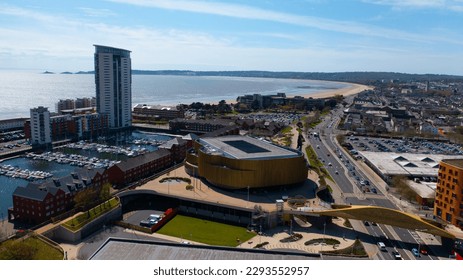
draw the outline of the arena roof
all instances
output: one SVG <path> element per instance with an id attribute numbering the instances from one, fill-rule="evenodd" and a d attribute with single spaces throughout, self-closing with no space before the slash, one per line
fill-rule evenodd
<path id="1" fill-rule="evenodd" d="M 318 254 L 311 254 L 303 252 L 290 252 L 272 251 L 252 249 L 245 249 L 229 247 L 221 247 L 201 245 L 190 245 L 142 240 L 135 240 L 116 238 L 109 238 L 90 258 L 90 260 L 310 260 L 318 257 Z"/>
<path id="2" fill-rule="evenodd" d="M 202 151 L 211 154 L 216 154 L 235 159 L 265 159 L 286 158 L 290 158 L 300 156 L 300 154 L 296 151 L 278 146 L 266 141 L 250 137 L 237 135 L 209 138 L 203 138 L 199 139 L 199 142 L 203 147 Z"/>

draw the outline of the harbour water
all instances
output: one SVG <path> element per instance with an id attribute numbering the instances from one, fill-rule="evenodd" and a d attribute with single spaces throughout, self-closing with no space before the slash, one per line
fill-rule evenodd
<path id="1" fill-rule="evenodd" d="M 23 187 L 31 182 L 32 178 L 21 178 L 20 173 L 24 174 L 23 170 L 34 171 L 40 171 L 46 173 L 50 173 L 52 177 L 60 178 L 67 175 L 77 168 L 88 167 L 97 167 L 101 164 L 112 163 L 123 160 L 131 155 L 123 154 L 128 151 L 134 152 L 139 151 L 149 152 L 158 149 L 156 145 L 163 143 L 172 138 L 172 136 L 134 131 L 125 145 L 112 146 L 105 143 L 98 144 L 101 149 L 99 150 L 91 149 L 95 145 L 82 143 L 76 147 L 63 147 L 52 153 L 46 153 L 39 157 L 30 154 L 1 161 L 0 165 L 4 167 L 10 167 L 14 175 L 8 177 L 6 174 L 0 175 L 0 220 L 7 217 L 8 208 L 12 206 L 12 195 L 16 187 Z M 44 180 L 33 180 L 38 183 Z M 95 164 L 89 165 L 90 160 Z M 157 144 L 152 145 L 148 143 Z"/>
<path id="2" fill-rule="evenodd" d="M 132 104 L 155 104 L 166 105 L 189 104 L 196 102 L 218 102 L 222 100 L 235 100 L 238 96 L 248 94 L 275 94 L 279 92 L 284 92 L 289 96 L 293 95 L 308 94 L 331 89 L 337 89 L 347 87 L 342 83 L 307 80 L 233 77 L 166 76 L 162 75 L 132 75 Z M 41 106 L 48 107 L 51 112 L 55 111 L 55 103 L 60 99 L 74 99 L 78 97 L 91 97 L 95 96 L 94 74 L 47 74 L 12 71 L 0 71 L 0 99 L 0 120 L 19 117 L 29 117 L 30 108 Z"/>

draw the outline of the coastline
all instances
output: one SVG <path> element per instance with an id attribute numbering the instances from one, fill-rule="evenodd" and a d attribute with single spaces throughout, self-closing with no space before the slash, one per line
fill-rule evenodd
<path id="1" fill-rule="evenodd" d="M 327 98 L 332 97 L 336 95 L 341 95 L 345 97 L 348 96 L 357 94 L 365 90 L 371 90 L 375 87 L 360 84 L 350 83 L 343 82 L 342 84 L 349 85 L 349 86 L 344 88 L 338 89 L 330 89 L 314 93 L 300 94 L 296 96 L 301 96 L 305 98 Z M 292 97 L 297 95 L 290 95 Z"/>
<path id="2" fill-rule="evenodd" d="M 344 82 L 335 82 L 347 85 L 346 87 L 338 89 L 330 89 L 319 91 L 320 92 L 303 93 L 287 95 L 287 97 L 291 97 L 300 96 L 306 98 L 316 98 L 314 99 L 323 98 L 328 98 L 333 97 L 337 95 L 341 95 L 345 97 L 357 94 L 365 90 L 373 90 L 374 88 L 373 86 L 369 86 L 361 84 L 352 83 Z M 226 100 L 227 104 L 232 104 L 236 103 L 236 100 Z M 217 105 L 220 101 L 215 101 L 208 103 L 210 104 Z"/>

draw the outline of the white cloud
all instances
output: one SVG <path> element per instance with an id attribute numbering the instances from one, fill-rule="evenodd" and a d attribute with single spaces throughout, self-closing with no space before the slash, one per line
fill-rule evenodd
<path id="1" fill-rule="evenodd" d="M 77 8 L 81 11 L 86 15 L 92 17 L 108 17 L 117 16 L 117 13 L 109 9 L 98 9 L 86 7 L 79 7 L 81 8 Z"/>
<path id="2" fill-rule="evenodd" d="M 376 37 L 397 40 L 426 43 L 432 40 L 449 43 L 463 44 L 463 41 L 446 38 L 429 34 L 422 35 L 414 33 L 406 32 L 400 30 L 384 28 L 350 21 L 341 21 L 324 18 L 298 15 L 256 8 L 251 6 L 218 2 L 210 2 L 191 0 L 156 0 L 152 1 L 148 0 L 108 0 L 106 1 L 146 7 L 191 12 L 255 20 L 271 21 L 335 32 L 360 36 Z M 374 3 L 399 3 L 399 0 L 366 0 Z M 444 0 L 422 0 L 428 2 L 428 6 Z M 419 0 L 407 0 L 410 5 L 416 2 L 422 2 Z"/>
<path id="3" fill-rule="evenodd" d="M 350 23 L 343 27 L 342 22 L 325 20 L 322 25 L 333 30 L 343 30 L 353 26 L 358 26 L 356 32 L 364 31 L 370 36 L 362 36 L 363 40 L 359 40 L 359 36 L 349 37 L 348 41 L 331 44 L 317 38 L 313 39 L 314 43 L 309 43 L 307 38 L 306 47 L 294 47 L 278 48 L 271 45 L 245 46 L 234 33 L 229 37 L 212 35 L 206 32 L 172 29 L 158 29 L 145 26 L 119 26 L 98 21 L 98 18 L 86 18 L 80 19 L 42 13 L 27 9 L 0 4 L 0 14 L 23 19 L 26 27 L 14 26 L 1 26 L 0 55 L 0 67 L 37 68 L 53 71 L 73 71 L 93 69 L 93 44 L 109 45 L 131 50 L 134 69 L 166 69 L 170 65 L 172 69 L 189 67 L 193 70 L 248 70 L 329 71 L 350 71 L 361 70 L 419 72 L 413 67 L 422 67 L 423 71 L 434 73 L 457 73 L 463 64 L 463 56 L 453 52 L 439 56 L 433 56 L 431 50 L 421 52 L 417 56 L 415 48 L 394 48 L 396 40 L 371 40 L 372 33 L 387 33 L 391 36 L 396 35 L 396 31 Z M 317 25 L 309 18 L 266 11 L 262 11 L 258 16 L 272 20 L 275 16 L 282 20 Z M 256 33 L 255 36 L 270 36 L 296 40 L 299 38 L 291 33 Z M 435 32 L 441 36 L 438 40 L 450 42 L 452 36 L 446 33 Z M 426 41 L 435 36 L 428 35 L 421 37 L 415 34 L 413 40 Z M 256 11 L 251 7 L 247 15 L 253 19 Z M 461 45 L 462 41 L 457 38 L 451 40 Z M 438 69 L 436 65 L 445 65 L 446 69 Z M 402 36 L 414 36 L 404 32 Z M 435 64 L 436 61 L 447 62 Z M 244 5 L 238 8 L 249 8 Z M 198 2 L 190 1 L 192 5 Z M 252 30 L 248 35 L 253 35 Z"/>
<path id="4" fill-rule="evenodd" d="M 434 9 L 435 8 L 454 11 L 459 12 L 463 12 L 463 1 L 457 0 L 362 0 L 363 2 L 373 4 L 380 5 L 391 6 L 396 9 L 413 8 L 417 8 L 421 9 L 426 8 L 430 8 Z"/>

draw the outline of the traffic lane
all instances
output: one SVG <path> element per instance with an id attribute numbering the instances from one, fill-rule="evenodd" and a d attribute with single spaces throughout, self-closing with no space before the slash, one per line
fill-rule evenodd
<path id="1" fill-rule="evenodd" d="M 378 254 L 380 254 L 382 259 L 389 260 L 393 259 L 390 253 L 394 250 L 394 249 L 391 243 L 386 237 L 386 236 L 382 230 L 377 224 L 367 221 L 363 221 L 365 227 L 370 235 L 374 238 L 376 246 L 378 246 Z M 378 242 L 382 242 L 385 244 L 386 248 L 383 250 L 379 249 Z"/>
<path id="2" fill-rule="evenodd" d="M 324 167 L 330 174 L 333 179 L 337 184 L 343 193 L 352 193 L 353 187 L 351 183 L 348 179 L 345 174 L 345 169 L 337 161 L 331 154 L 324 146 L 322 142 L 315 141 L 310 143 L 316 147 L 314 150 L 317 156 L 324 166 Z M 335 173 L 336 169 L 338 172 L 338 174 Z"/>
<path id="3" fill-rule="evenodd" d="M 338 185 L 342 192 L 347 194 L 355 192 L 353 188 L 357 188 L 356 184 L 353 183 L 349 178 L 348 170 L 346 168 L 344 164 L 345 163 L 344 159 L 340 163 L 340 160 L 328 150 L 325 146 L 325 142 L 323 141 L 321 146 L 320 144 L 318 148 L 316 148 L 317 154 L 321 160 L 325 165 L 325 166 L 332 176 L 332 177 Z M 334 173 L 338 170 L 338 174 Z M 355 183 L 355 179 L 352 179 L 354 182 Z M 337 149 L 331 149 L 334 151 Z M 331 163 L 331 166 L 328 165 Z"/>

